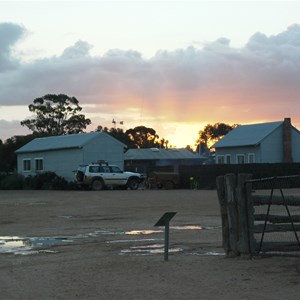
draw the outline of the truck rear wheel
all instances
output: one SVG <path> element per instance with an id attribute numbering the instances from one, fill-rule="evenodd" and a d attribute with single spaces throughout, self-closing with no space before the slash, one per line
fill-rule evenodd
<path id="1" fill-rule="evenodd" d="M 92 190 L 98 191 L 103 189 L 104 188 L 104 184 L 102 180 L 100 179 L 95 179 L 92 183 Z"/>

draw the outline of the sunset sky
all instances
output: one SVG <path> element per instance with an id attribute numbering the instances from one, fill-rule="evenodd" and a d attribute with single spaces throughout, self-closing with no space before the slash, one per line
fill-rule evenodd
<path id="1" fill-rule="evenodd" d="M 0 1 L 0 137 L 3 141 L 15 135 L 31 133 L 20 125 L 20 121 L 31 116 L 27 107 L 36 98 L 51 93 L 57 94 L 61 93 L 76 97 L 83 108 L 83 113 L 93 121 L 87 131 L 92 131 L 99 125 L 113 127 L 112 120 L 117 120 L 116 126 L 125 130 L 142 125 L 154 128 L 159 136 L 169 140 L 171 145 L 181 147 L 195 144 L 199 131 L 208 123 L 224 122 L 231 124 L 246 124 L 282 120 L 286 117 L 291 117 L 293 125 L 300 129 L 300 1 L 101 1 Z"/>

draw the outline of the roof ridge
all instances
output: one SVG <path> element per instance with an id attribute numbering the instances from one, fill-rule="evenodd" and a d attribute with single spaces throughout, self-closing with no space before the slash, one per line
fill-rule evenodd
<path id="1" fill-rule="evenodd" d="M 278 127 L 283 125 L 284 121 L 277 121 L 273 122 L 259 123 L 254 124 L 240 125 L 235 128 L 226 135 L 220 140 L 213 145 L 212 148 L 232 147 L 247 146 L 251 146 L 260 144 L 263 140 L 275 131 Z"/>

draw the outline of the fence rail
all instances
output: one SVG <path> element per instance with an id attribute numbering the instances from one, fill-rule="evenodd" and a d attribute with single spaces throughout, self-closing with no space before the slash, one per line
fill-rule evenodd
<path id="1" fill-rule="evenodd" d="M 264 253 L 270 251 L 293 251 L 298 250 L 300 255 L 300 243 L 298 234 L 300 231 L 300 198 L 298 190 L 294 190 L 300 187 L 300 176 L 292 176 L 272 177 L 253 180 L 251 174 L 227 174 L 224 176 L 218 176 L 216 182 L 219 201 L 221 210 L 223 246 L 226 255 L 230 257 L 239 255 L 247 257 L 257 254 Z M 293 195 L 288 193 L 287 191 L 294 191 Z M 260 196 L 259 192 L 263 192 Z"/>

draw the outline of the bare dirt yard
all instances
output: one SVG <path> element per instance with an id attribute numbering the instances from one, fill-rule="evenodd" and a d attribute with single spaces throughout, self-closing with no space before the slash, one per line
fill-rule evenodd
<path id="1" fill-rule="evenodd" d="M 190 190 L 130 190 L 126 191 L 0 191 L 0 281 L 1 299 L 239 299 L 299 299 L 300 289 L 300 258 L 286 257 L 256 258 L 249 260 L 239 258 L 225 258 L 222 247 L 220 211 L 216 191 Z M 168 261 L 164 261 L 163 249 L 164 239 L 163 228 L 153 226 L 163 214 L 170 211 L 177 213 L 170 223 L 170 252 Z"/>

